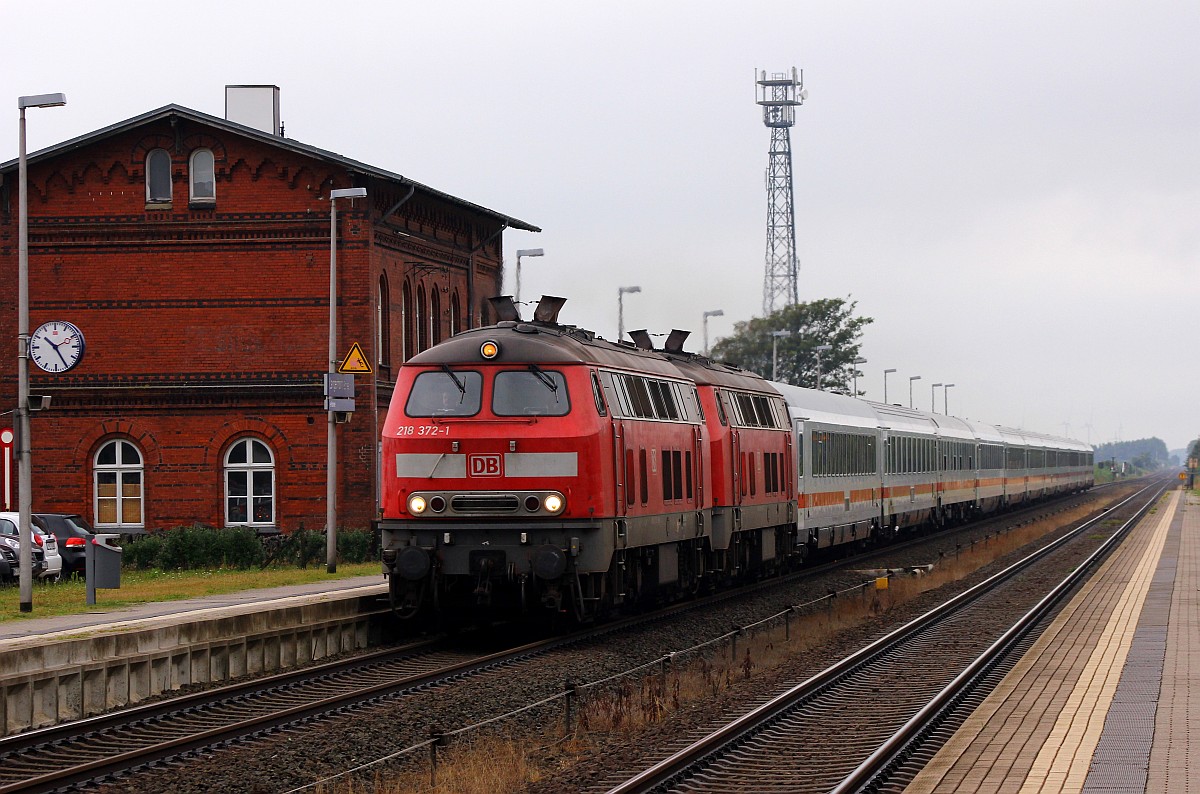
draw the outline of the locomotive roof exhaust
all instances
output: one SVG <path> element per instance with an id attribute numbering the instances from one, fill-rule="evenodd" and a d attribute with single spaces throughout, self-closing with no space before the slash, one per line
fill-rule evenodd
<path id="1" fill-rule="evenodd" d="M 512 296 L 508 295 L 499 295 L 488 298 L 488 300 L 493 309 L 496 313 L 498 321 L 510 321 L 521 322 L 520 312 Z"/>
<path id="2" fill-rule="evenodd" d="M 567 299 L 555 296 L 543 295 L 538 304 L 535 310 L 534 319 L 537 322 L 549 324 L 557 324 L 559 312 Z"/>
<path id="3" fill-rule="evenodd" d="M 682 353 L 684 344 L 691 332 L 685 330 L 673 329 L 666 340 L 664 347 L 664 351 L 675 353 Z"/>
<path id="4" fill-rule="evenodd" d="M 647 350 L 653 350 L 653 342 L 647 330 L 646 329 L 628 331 L 629 335 L 633 341 L 636 349 Z"/>

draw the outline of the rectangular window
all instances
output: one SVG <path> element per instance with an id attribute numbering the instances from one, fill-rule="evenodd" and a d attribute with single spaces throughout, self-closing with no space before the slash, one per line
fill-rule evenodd
<path id="1" fill-rule="evenodd" d="M 664 503 L 673 499 L 671 468 L 671 451 L 663 449 L 661 453 L 662 463 L 662 483 L 663 497 Z"/>
<path id="2" fill-rule="evenodd" d="M 626 496 L 626 501 L 628 505 L 633 505 L 635 501 L 634 470 L 634 459 L 632 449 L 627 449 L 625 453 L 625 476 L 624 481 Z"/>
<path id="3" fill-rule="evenodd" d="M 644 447 L 639 451 L 640 499 L 642 505 L 646 505 L 648 501 L 649 488 L 648 487 L 648 473 L 647 454 Z"/>
<path id="4" fill-rule="evenodd" d="M 686 500 L 693 501 L 693 473 L 692 452 L 688 450 L 685 454 L 685 461 L 684 463 L 685 469 Z"/>

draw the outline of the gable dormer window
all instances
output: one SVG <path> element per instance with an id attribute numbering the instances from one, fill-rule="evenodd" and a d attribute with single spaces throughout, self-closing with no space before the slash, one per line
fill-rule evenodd
<path id="1" fill-rule="evenodd" d="M 165 149 L 158 148 L 150 151 L 146 158 L 146 202 L 154 204 L 171 204 L 172 198 L 171 158 Z"/>
<path id="2" fill-rule="evenodd" d="M 191 154 L 189 169 L 189 203 L 209 205 L 215 203 L 215 164 L 213 152 L 208 149 L 198 149 Z"/>

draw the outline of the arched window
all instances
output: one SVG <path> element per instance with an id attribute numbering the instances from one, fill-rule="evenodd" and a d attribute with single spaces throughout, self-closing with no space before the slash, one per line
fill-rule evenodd
<path id="1" fill-rule="evenodd" d="M 390 366 L 390 291 L 386 273 L 381 275 L 379 281 L 376 310 L 376 340 L 377 362 L 380 367 Z"/>
<path id="2" fill-rule="evenodd" d="M 422 351 L 428 348 L 429 344 L 428 325 L 428 320 L 425 314 L 427 310 L 424 286 L 418 284 L 416 296 L 416 309 L 415 324 L 417 331 L 417 346 L 418 352 Z"/>
<path id="3" fill-rule="evenodd" d="M 431 289 L 430 304 L 430 334 L 431 344 L 436 345 L 441 341 L 441 319 L 440 296 L 438 288 L 435 286 Z"/>
<path id="4" fill-rule="evenodd" d="M 94 514 L 96 527 L 129 529 L 142 528 L 144 524 L 143 457 L 134 444 L 124 440 L 113 440 L 104 444 L 96 453 L 93 469 L 94 489 Z"/>
<path id="5" fill-rule="evenodd" d="M 225 522 L 227 526 L 270 526 L 275 524 L 274 498 L 274 463 L 272 453 L 265 443 L 255 438 L 243 438 L 234 442 L 226 454 L 224 466 L 225 480 Z"/>
<path id="6" fill-rule="evenodd" d="M 189 169 L 189 179 L 190 189 L 189 200 L 194 203 L 215 203 L 215 164 L 213 152 L 207 149 L 197 149 L 191 154 Z"/>
<path id="7" fill-rule="evenodd" d="M 414 336 L 411 325 L 412 321 L 412 298 L 410 284 L 406 280 L 402 286 L 402 321 L 401 325 L 403 340 L 404 361 L 406 361 L 414 355 Z"/>
<path id="8" fill-rule="evenodd" d="M 450 315 L 450 331 L 452 335 L 459 333 L 462 330 L 461 325 L 461 311 L 459 297 L 456 290 L 452 295 L 451 300 Z"/>
<path id="9" fill-rule="evenodd" d="M 151 203 L 168 203 L 172 201 L 171 157 L 165 149 L 158 148 L 150 151 L 146 159 L 146 202 Z"/>

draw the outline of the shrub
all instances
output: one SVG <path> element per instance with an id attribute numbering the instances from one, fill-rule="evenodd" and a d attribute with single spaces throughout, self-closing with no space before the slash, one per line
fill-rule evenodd
<path id="1" fill-rule="evenodd" d="M 261 565 L 265 557 L 264 547 L 257 534 L 252 528 L 242 526 L 224 529 L 220 531 L 219 535 L 222 557 L 225 566 L 241 569 L 247 569 Z"/>
<path id="2" fill-rule="evenodd" d="M 343 562 L 350 564 L 355 564 L 365 562 L 372 557 L 373 536 L 371 531 L 361 529 L 347 530 L 343 529 L 338 532 L 337 539 L 337 547 L 339 559 Z"/>
<path id="3" fill-rule="evenodd" d="M 159 557 L 164 544 L 162 537 L 157 534 L 146 534 L 126 539 L 122 544 L 122 564 L 142 571 L 159 566 Z"/>
<path id="4" fill-rule="evenodd" d="M 163 547 L 159 556 L 159 567 L 165 570 L 174 570 L 218 568 L 225 562 L 225 554 L 226 544 L 221 535 L 228 530 L 221 530 L 198 524 L 173 528 L 163 533 Z"/>

